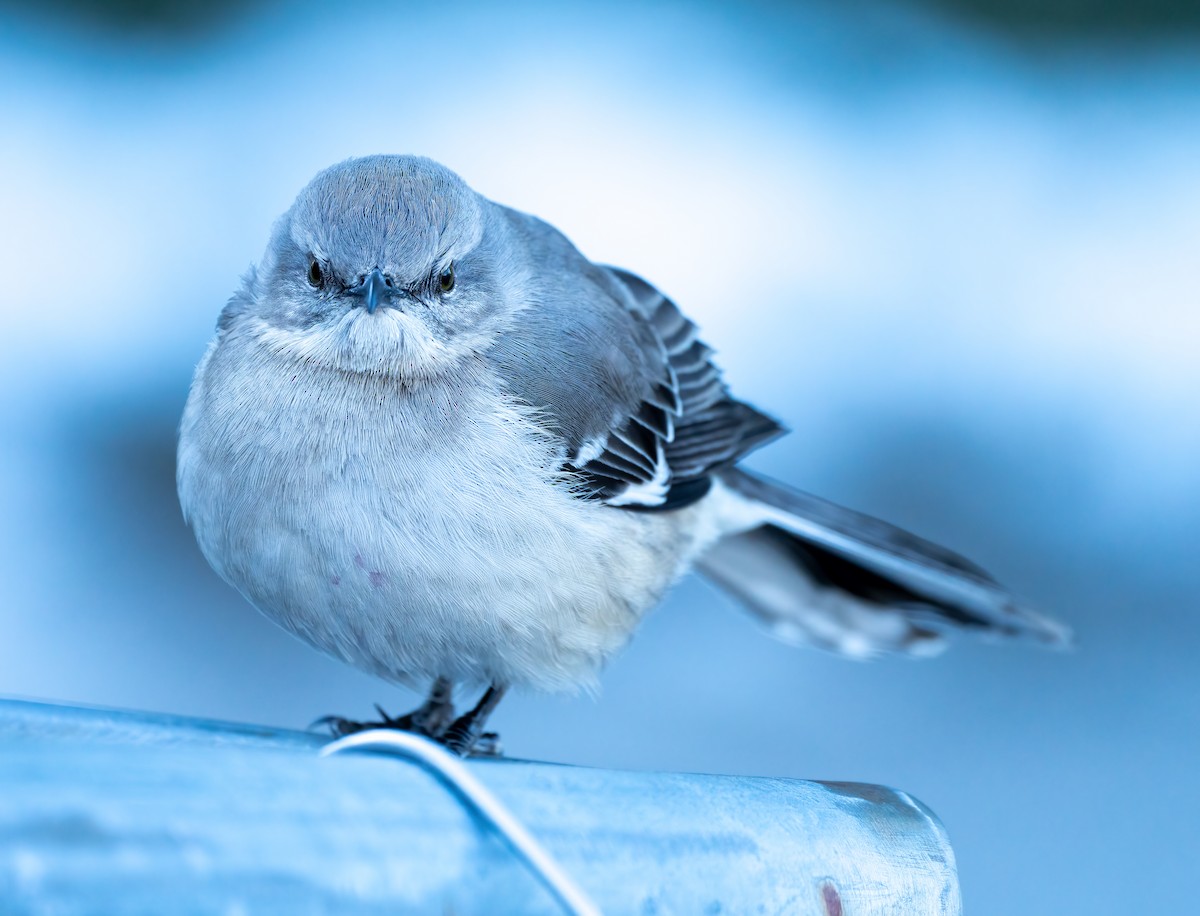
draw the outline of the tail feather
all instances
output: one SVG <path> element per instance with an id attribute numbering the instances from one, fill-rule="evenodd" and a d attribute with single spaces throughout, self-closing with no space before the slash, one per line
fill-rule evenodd
<path id="1" fill-rule="evenodd" d="M 996 636 L 1026 636 L 1053 647 L 1068 644 L 1071 635 L 1065 627 L 1026 608 L 982 568 L 956 554 L 888 524 L 733 467 L 720 473 L 721 490 L 730 502 L 730 532 L 697 563 L 701 573 L 748 606 L 778 637 L 860 657 L 888 651 L 927 656 L 941 650 L 945 630 L 958 628 Z"/>

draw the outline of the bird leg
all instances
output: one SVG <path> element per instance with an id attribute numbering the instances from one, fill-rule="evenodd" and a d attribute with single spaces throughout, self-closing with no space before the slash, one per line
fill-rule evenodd
<path id="1" fill-rule="evenodd" d="M 494 710 L 507 691 L 507 686 L 492 684 L 486 691 L 475 707 L 454 721 L 438 740 L 454 753 L 464 757 L 470 755 L 473 750 L 484 750 L 489 755 L 499 756 L 499 738 L 493 733 L 484 734 L 483 729 L 487 719 Z"/>
<path id="2" fill-rule="evenodd" d="M 439 677 L 434 681 L 427 699 L 421 706 L 409 713 L 395 718 L 390 717 L 377 703 L 375 707 L 380 716 L 380 721 L 357 722 L 337 716 L 325 716 L 313 723 L 313 728 L 326 726 L 335 737 L 341 737 L 368 729 L 383 728 L 412 732 L 435 739 L 440 739 L 454 720 L 453 685 L 448 679 Z"/>

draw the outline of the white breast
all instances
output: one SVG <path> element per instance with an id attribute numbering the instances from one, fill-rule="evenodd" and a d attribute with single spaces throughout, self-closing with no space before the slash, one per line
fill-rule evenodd
<path id="1" fill-rule="evenodd" d="M 691 510 L 662 514 L 633 513 L 579 501 L 557 476 L 561 457 L 523 409 L 508 400 L 482 363 L 466 368 L 456 384 L 428 383 L 409 389 L 396 380 L 320 370 L 267 350 L 246 337 L 212 345 L 196 375 L 181 429 L 178 479 L 181 504 L 211 565 L 267 615 L 314 645 L 368 671 L 393 680 L 446 676 L 458 681 L 489 681 L 561 689 L 589 683 L 605 658 L 624 644 L 637 622 L 703 544 Z"/>

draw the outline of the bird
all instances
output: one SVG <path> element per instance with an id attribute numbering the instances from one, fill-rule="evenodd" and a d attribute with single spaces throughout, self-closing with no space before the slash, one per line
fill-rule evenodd
<path id="1" fill-rule="evenodd" d="M 950 629 L 1065 644 L 1068 628 L 1032 610 L 975 563 L 899 528 L 784 485 L 740 466 L 745 455 L 786 433 L 780 421 L 732 395 L 696 325 L 662 292 L 632 272 L 591 262 L 559 230 L 533 216 L 488 200 L 448 168 L 418 155 L 380 155 L 349 159 L 317 173 L 273 227 L 265 253 L 229 299 L 195 373 L 179 428 L 176 487 L 185 519 L 212 568 L 268 617 L 315 648 L 389 682 L 427 690 L 425 702 L 406 715 L 362 723 L 334 716 L 320 720 L 338 736 L 372 726 L 411 730 L 466 756 L 495 746 L 486 720 L 509 689 L 559 692 L 595 689 L 599 673 L 673 584 L 693 568 L 748 609 L 782 640 L 859 658 L 890 652 L 923 657 L 940 650 Z M 455 691 L 483 691 L 474 705 L 457 715 Z"/>

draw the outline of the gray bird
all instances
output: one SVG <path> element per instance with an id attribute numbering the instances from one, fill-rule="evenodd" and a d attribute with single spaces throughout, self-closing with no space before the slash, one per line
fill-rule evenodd
<path id="1" fill-rule="evenodd" d="M 748 607 L 781 638 L 858 657 L 889 651 L 921 655 L 937 650 L 948 627 L 1062 642 L 1066 630 L 1024 608 L 979 566 L 911 534 L 738 468 L 741 457 L 785 432 L 775 420 L 731 396 L 695 326 L 652 285 L 623 270 L 593 264 L 548 223 L 484 199 L 450 171 L 425 157 L 377 156 L 345 161 L 318 174 L 274 227 L 267 250 L 220 314 L 217 331 L 196 371 L 180 430 L 177 481 L 181 506 L 209 563 L 257 608 L 308 644 L 391 682 L 431 685 L 428 700 L 410 715 L 369 724 L 417 730 L 464 754 L 477 746 L 487 717 L 511 686 L 560 692 L 589 686 L 671 584 L 693 566 Z M 454 687 L 487 688 L 474 708 L 455 719 Z M 365 724 L 330 718 L 334 732 L 347 734 Z"/>

